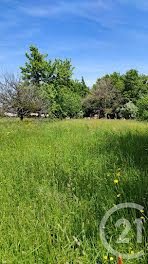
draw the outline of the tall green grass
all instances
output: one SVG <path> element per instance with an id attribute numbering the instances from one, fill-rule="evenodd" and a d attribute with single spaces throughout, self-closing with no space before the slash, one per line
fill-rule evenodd
<path id="1" fill-rule="evenodd" d="M 130 263 L 147 264 L 147 238 L 148 188 L 148 124 L 133 121 L 81 120 L 72 120 L 53 122 L 45 121 L 23 120 L 25 121 L 1 119 L 0 124 L 0 263 L 22 263 L 71 264 L 82 263 L 87 264 L 117 263 L 116 257 L 110 262 L 111 254 L 105 249 L 100 239 L 99 226 L 102 218 L 106 212 L 116 204 L 128 202 L 133 202 L 144 206 L 144 213 L 139 213 L 135 210 L 121 210 L 108 221 L 106 228 L 106 236 L 110 244 L 117 250 L 123 253 L 137 252 L 142 249 L 146 252 L 142 258 L 134 260 L 124 260 L 124 263 Z M 131 238 L 130 244 L 119 244 L 115 243 L 124 228 L 115 229 L 115 222 L 120 218 L 125 218 L 131 222 L 132 228 L 127 236 Z M 136 243 L 136 230 L 133 224 L 133 220 L 144 215 L 143 241 L 142 245 Z M 113 183 L 115 179 L 119 180 L 118 184 Z M 104 260 L 104 256 L 108 256 L 108 260 Z"/>

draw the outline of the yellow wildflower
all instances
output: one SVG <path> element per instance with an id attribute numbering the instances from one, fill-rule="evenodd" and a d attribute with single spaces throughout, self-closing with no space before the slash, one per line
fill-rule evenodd
<path id="1" fill-rule="evenodd" d="M 135 254 L 134 250 L 132 250 L 131 253 L 132 255 Z"/>
<path id="2" fill-rule="evenodd" d="M 115 184 L 118 184 L 119 181 L 116 179 L 114 181 Z"/>
<path id="3" fill-rule="evenodd" d="M 119 171 L 122 169 L 120 168 L 116 169 Z"/>
<path id="4" fill-rule="evenodd" d="M 146 219 L 142 216 L 139 218 L 144 219 Z"/>
<path id="5" fill-rule="evenodd" d="M 107 174 L 107 176 L 110 176 L 110 174 Z"/>
<path id="6" fill-rule="evenodd" d="M 115 174 L 119 177 L 120 175 L 120 173 Z"/>
<path id="7" fill-rule="evenodd" d="M 107 260 L 108 258 L 108 256 L 104 256 L 104 259 Z"/>
<path id="8" fill-rule="evenodd" d="M 117 197 L 119 198 L 121 195 L 122 194 L 118 194 Z"/>
<path id="9" fill-rule="evenodd" d="M 144 210 L 140 210 L 141 213 L 144 213 Z"/>
<path id="10" fill-rule="evenodd" d="M 112 257 L 110 257 L 110 261 L 113 261 L 115 259 Z"/>

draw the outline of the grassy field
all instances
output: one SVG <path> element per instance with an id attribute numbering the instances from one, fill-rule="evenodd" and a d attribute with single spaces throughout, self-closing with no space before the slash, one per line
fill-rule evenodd
<path id="1" fill-rule="evenodd" d="M 22 121 L 1 119 L 0 124 L 0 264 L 17 263 L 73 264 L 88 264 L 117 263 L 117 258 L 108 253 L 100 240 L 99 227 L 102 218 L 106 212 L 116 204 L 128 202 L 138 203 L 145 208 L 143 213 L 130 209 L 120 210 L 108 220 L 105 230 L 107 239 L 112 247 L 122 253 L 135 253 L 143 249 L 145 253 L 140 259 L 132 260 L 124 260 L 124 263 L 143 264 L 147 263 L 146 253 L 147 249 L 148 205 L 148 123 L 115 120 L 72 120 L 52 122 L 47 121 L 27 120 Z M 125 218 L 131 222 L 131 229 L 126 237 L 132 238 L 129 244 L 117 244 L 116 241 L 124 229 L 123 225 L 115 228 L 115 222 L 121 218 Z M 136 242 L 136 228 L 133 223 L 135 219 L 143 216 L 143 241 L 141 245 Z M 113 182 L 118 179 L 118 183 Z"/>

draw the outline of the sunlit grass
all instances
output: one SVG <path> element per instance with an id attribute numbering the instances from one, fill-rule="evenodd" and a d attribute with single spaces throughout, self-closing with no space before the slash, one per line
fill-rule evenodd
<path id="1" fill-rule="evenodd" d="M 144 206 L 144 212 L 139 213 L 134 210 L 124 210 L 111 218 L 106 227 L 106 235 L 109 242 L 116 250 L 125 253 L 137 252 L 144 248 L 146 253 L 146 235 L 148 204 L 148 180 L 147 176 L 148 168 L 148 124 L 133 121 L 95 120 L 71 120 L 54 122 L 33 120 L 25 120 L 21 122 L 17 119 L 11 120 L 1 119 L 0 124 L 0 263 L 59 263 L 63 264 L 74 263 L 117 263 L 117 259 L 107 252 L 100 240 L 99 227 L 102 218 L 106 212 L 116 204 L 127 202 L 133 202 Z M 115 244 L 124 228 L 117 230 L 114 225 L 119 218 L 127 218 L 133 226 L 128 235 L 131 239 L 130 244 Z M 132 224 L 135 219 L 144 216 L 143 244 L 136 244 L 136 230 Z M 147 264 L 146 254 L 141 258 L 136 260 L 125 260 L 124 263 L 130 263 Z"/>

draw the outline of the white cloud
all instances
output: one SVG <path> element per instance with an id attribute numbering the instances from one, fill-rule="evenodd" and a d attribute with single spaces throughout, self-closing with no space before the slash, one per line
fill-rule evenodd
<path id="1" fill-rule="evenodd" d="M 64 11 L 62 7 L 56 7 L 52 6 L 50 7 L 48 6 L 44 8 L 45 7 L 31 7 L 33 8 L 25 6 L 24 7 L 20 7 L 20 10 L 24 12 L 25 14 L 36 17 L 49 17 L 55 15 L 56 15 L 63 12 Z"/>
<path id="2" fill-rule="evenodd" d="M 49 4 L 44 5 L 40 5 L 36 6 L 37 7 L 27 5 L 21 6 L 19 8 L 21 11 L 28 15 L 36 17 L 49 17 L 66 13 L 67 14 L 73 14 L 79 16 L 87 17 L 91 19 L 97 20 L 97 19 L 96 15 L 99 10 L 106 9 L 106 10 L 110 8 L 110 6 L 111 0 L 105 0 L 107 1 L 99 0 L 95 0 L 91 1 L 81 1 L 69 2 L 63 1 L 65 2 L 59 2 L 58 4 L 52 5 L 54 4 L 49 5 Z M 91 13 L 92 15 L 92 16 L 90 15 Z"/>
<path id="3" fill-rule="evenodd" d="M 47 18 L 45 19 L 52 18 L 65 18 L 69 16 L 72 16 L 87 19 L 88 21 L 92 21 L 97 23 L 107 28 L 111 28 L 117 25 L 125 24 L 125 20 L 121 15 L 120 17 L 120 12 L 118 7 L 116 3 L 112 0 L 77 0 L 73 1 L 65 0 L 61 1 L 57 0 L 59 1 L 53 2 L 51 3 L 42 1 L 35 5 L 32 5 L 32 1 L 30 4 L 27 2 L 18 6 L 18 10 L 29 16 L 40 18 Z"/>

